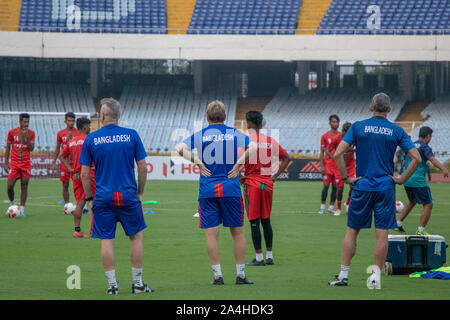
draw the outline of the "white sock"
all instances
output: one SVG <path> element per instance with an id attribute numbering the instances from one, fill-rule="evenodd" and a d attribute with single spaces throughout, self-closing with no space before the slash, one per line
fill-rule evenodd
<path id="1" fill-rule="evenodd" d="M 323 210 L 324 210 L 326 205 L 325 204 L 321 204 L 320 209 Z"/>
<path id="2" fill-rule="evenodd" d="M 117 286 L 117 284 L 115 276 L 115 269 L 109 271 L 105 271 L 106 277 L 107 275 L 108 283 L 111 286 Z"/>
<path id="3" fill-rule="evenodd" d="M 273 259 L 272 252 L 273 251 L 267 251 L 266 254 L 266 259 Z"/>
<path id="4" fill-rule="evenodd" d="M 381 275 L 381 271 L 379 267 L 378 266 L 374 266 L 373 270 L 373 274 L 376 280 L 379 281 L 380 281 Z"/>
<path id="5" fill-rule="evenodd" d="M 21 213 L 22 212 L 24 212 L 24 208 L 26 208 L 24 206 L 20 206 Z"/>
<path id="6" fill-rule="evenodd" d="M 400 227 L 402 226 L 402 221 L 397 221 L 397 226 Z"/>
<path id="7" fill-rule="evenodd" d="M 10 206 L 11 206 L 15 205 L 15 201 L 13 200 L 11 201 L 10 202 Z"/>
<path id="8" fill-rule="evenodd" d="M 424 232 L 424 230 L 425 228 L 421 226 L 418 227 L 418 232 Z"/>
<path id="9" fill-rule="evenodd" d="M 333 211 L 334 209 L 334 205 L 330 205 L 328 209 L 328 211 Z"/>
<path id="10" fill-rule="evenodd" d="M 138 286 L 143 286 L 142 277 L 142 268 L 136 268 L 132 267 L 133 283 Z"/>
<path id="11" fill-rule="evenodd" d="M 338 279 L 341 280 L 345 278 L 348 279 L 348 277 L 350 266 L 345 266 L 341 265 L 341 269 L 340 274 L 339 273 Z"/>
<path id="12" fill-rule="evenodd" d="M 222 277 L 221 267 L 220 264 L 216 264 L 218 265 L 213 265 L 211 266 L 214 272 L 214 278 L 217 279 L 221 277 Z"/>
<path id="13" fill-rule="evenodd" d="M 237 274 L 238 277 L 245 278 L 245 274 L 244 270 L 245 268 L 245 264 L 236 264 L 236 268 Z"/>
<path id="14" fill-rule="evenodd" d="M 261 253 L 256 253 L 256 260 L 260 262 L 261 261 L 263 261 L 263 254 Z"/>

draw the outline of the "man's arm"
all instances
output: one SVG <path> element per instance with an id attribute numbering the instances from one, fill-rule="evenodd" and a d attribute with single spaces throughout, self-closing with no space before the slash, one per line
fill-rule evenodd
<path id="1" fill-rule="evenodd" d="M 53 156 L 52 169 L 53 170 L 57 169 L 56 168 L 56 161 L 58 158 L 60 153 L 60 149 L 61 143 L 57 142 Z"/>
<path id="2" fill-rule="evenodd" d="M 28 128 L 24 128 L 26 129 L 22 131 L 22 132 L 26 142 L 28 151 L 32 152 L 34 149 L 34 142 L 32 142 L 30 137 L 29 134 Z"/>
<path id="3" fill-rule="evenodd" d="M 191 151 L 186 143 L 182 142 L 176 146 L 176 152 L 185 159 L 199 166 L 201 174 L 206 177 L 212 176 L 210 171 L 197 156 Z"/>
<path id="4" fill-rule="evenodd" d="M 240 167 L 246 163 L 253 155 L 257 150 L 257 145 L 254 141 L 250 141 L 244 154 L 242 154 L 233 167 L 233 168 L 228 174 L 228 179 L 232 179 L 236 178 L 239 174 Z"/>
<path id="5" fill-rule="evenodd" d="M 320 148 L 320 160 L 321 174 L 324 175 L 326 171 L 324 163 L 324 159 L 325 155 L 324 156 L 325 148 L 326 147 L 322 146 Z"/>
<path id="6" fill-rule="evenodd" d="M 288 157 L 287 157 L 282 160 L 282 161 L 277 172 L 272 176 L 272 180 L 274 181 L 277 180 L 277 179 L 281 173 L 285 172 L 284 171 L 287 167 L 291 161 L 292 160 Z"/>
<path id="7" fill-rule="evenodd" d="M 86 198 L 90 198 L 93 197 L 91 189 L 91 183 L 90 174 L 91 168 L 90 166 L 82 165 L 81 172 L 81 177 L 82 183 Z M 93 200 L 89 201 L 91 207 L 92 209 L 92 201 Z"/>
<path id="8" fill-rule="evenodd" d="M 9 142 L 8 141 L 6 145 L 5 156 L 5 161 L 4 168 L 6 171 L 7 172 L 9 171 L 10 167 L 9 157 L 10 153 L 11 143 Z"/>
<path id="9" fill-rule="evenodd" d="M 73 170 L 70 166 L 66 159 L 61 155 L 60 154 L 59 159 L 64 166 L 69 172 L 73 172 Z"/>
<path id="10" fill-rule="evenodd" d="M 434 166 L 441 170 L 441 171 L 446 178 L 449 177 L 449 173 L 448 169 L 441 164 L 435 157 L 430 157 L 429 160 Z"/>
<path id="11" fill-rule="evenodd" d="M 142 198 L 144 191 L 147 178 L 147 168 L 145 158 L 137 162 L 138 172 L 138 184 L 137 195 L 138 199 L 142 202 Z"/>
<path id="12" fill-rule="evenodd" d="M 412 175 L 417 169 L 419 166 L 422 160 L 420 155 L 417 149 L 413 148 L 409 150 L 407 154 L 411 159 L 412 160 L 404 172 L 398 177 L 396 177 L 389 175 L 394 182 L 395 183 L 401 185 L 405 183 Z"/>
<path id="13" fill-rule="evenodd" d="M 344 155 L 350 148 L 351 147 L 346 141 L 342 140 L 338 146 L 338 147 L 334 155 L 337 167 L 342 178 L 346 183 L 353 185 L 357 180 L 361 179 L 361 177 L 351 178 L 353 177 L 348 177 L 347 172 L 347 170 L 345 162 Z"/>

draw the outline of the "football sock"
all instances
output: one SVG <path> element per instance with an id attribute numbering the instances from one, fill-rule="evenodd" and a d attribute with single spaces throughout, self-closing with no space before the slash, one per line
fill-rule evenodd
<path id="1" fill-rule="evenodd" d="M 217 279 L 221 277 L 222 277 L 221 267 L 220 264 L 216 264 L 218 265 L 213 265 L 211 266 L 214 272 L 214 278 Z"/>
<path id="2" fill-rule="evenodd" d="M 322 190 L 321 197 L 321 201 L 324 202 L 325 202 L 327 197 L 329 186 L 330 185 L 324 185 Z"/>
<path id="3" fill-rule="evenodd" d="M 237 274 L 238 277 L 245 278 L 245 274 L 244 270 L 245 268 L 245 264 L 236 264 L 236 268 Z"/>
<path id="4" fill-rule="evenodd" d="M 351 197 L 347 198 L 346 205 L 349 206 L 350 202 L 350 198 Z"/>
<path id="5" fill-rule="evenodd" d="M 424 232 L 424 230 L 425 228 L 421 226 L 418 227 L 418 232 Z"/>
<path id="6" fill-rule="evenodd" d="M 105 271 L 106 277 L 107 275 L 108 283 L 111 286 L 117 286 L 117 284 L 115 274 L 115 269 L 109 271 Z"/>
<path id="7" fill-rule="evenodd" d="M 328 208 L 328 210 L 329 212 L 334 211 L 334 205 L 330 205 Z"/>
<path id="8" fill-rule="evenodd" d="M 337 209 L 340 210 L 341 210 L 342 203 L 343 202 L 339 201 L 337 203 Z"/>
<path id="9" fill-rule="evenodd" d="M 132 269 L 133 283 L 138 286 L 143 286 L 142 277 L 142 268 L 136 268 L 132 267 Z"/>
<path id="10" fill-rule="evenodd" d="M 21 213 L 22 212 L 24 212 L 24 208 L 26 208 L 24 206 L 20 206 Z"/>
<path id="11" fill-rule="evenodd" d="M 81 228 L 79 227 L 75 227 L 75 231 L 80 232 L 81 230 Z"/>
<path id="12" fill-rule="evenodd" d="M 272 252 L 273 251 L 267 251 L 266 254 L 266 259 L 273 259 Z"/>
<path id="13" fill-rule="evenodd" d="M 337 187 L 333 185 L 332 186 L 332 190 L 330 196 L 330 202 L 334 202 L 333 203 L 336 201 L 337 195 Z"/>
<path id="14" fill-rule="evenodd" d="M 256 250 L 260 250 L 261 248 L 261 244 L 262 240 L 261 235 L 259 223 L 259 217 L 258 219 L 252 220 L 250 222 L 251 226 L 252 242 L 253 240 L 254 249 Z"/>
<path id="15" fill-rule="evenodd" d="M 263 261 L 263 254 L 261 253 L 256 253 L 256 260 L 259 262 Z"/>
<path id="16" fill-rule="evenodd" d="M 11 201 L 10 202 L 10 206 L 11 206 L 15 205 L 15 201 L 13 200 Z"/>
<path id="17" fill-rule="evenodd" d="M 397 226 L 400 227 L 402 226 L 402 221 L 397 221 Z"/>
<path id="18" fill-rule="evenodd" d="M 273 232 L 270 221 L 270 218 L 266 218 L 268 219 L 262 219 L 261 221 L 264 233 L 264 236 L 266 247 L 270 248 L 272 247 L 273 237 Z"/>
<path id="19" fill-rule="evenodd" d="M 341 280 L 345 278 L 349 279 L 348 278 L 348 277 L 350 266 L 345 266 L 341 265 L 341 269 L 340 274 L 339 273 L 338 279 Z"/>
<path id="20" fill-rule="evenodd" d="M 324 210 L 326 205 L 325 204 L 321 204 L 320 207 L 321 210 Z"/>

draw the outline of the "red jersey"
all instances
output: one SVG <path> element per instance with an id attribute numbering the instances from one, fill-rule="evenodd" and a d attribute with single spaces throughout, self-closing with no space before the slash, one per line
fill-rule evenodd
<path id="1" fill-rule="evenodd" d="M 273 182 L 271 178 L 272 174 L 273 158 L 284 159 L 288 157 L 288 153 L 281 147 L 275 139 L 261 134 L 254 134 L 250 135 L 250 139 L 257 143 L 257 151 L 248 161 L 244 166 L 245 172 L 245 176 L 247 176 L 246 183 L 253 180 L 258 183 L 263 182 L 269 185 L 273 185 Z"/>
<path id="2" fill-rule="evenodd" d="M 8 131 L 7 142 L 11 144 L 11 165 L 25 165 L 31 167 L 30 152 L 24 137 L 21 132 L 19 127 Z M 35 141 L 35 134 L 33 130 L 28 129 L 28 134 L 31 142 L 34 143 Z"/>
<path id="3" fill-rule="evenodd" d="M 325 147 L 325 151 L 328 150 L 333 156 L 338 146 L 342 139 L 342 133 L 340 132 L 335 133 L 337 134 L 333 134 L 329 131 L 322 135 L 321 140 L 321 147 Z M 328 167 L 336 167 L 336 164 L 334 159 L 330 158 L 327 152 L 325 152 L 324 161 L 325 166 Z"/>
<path id="4" fill-rule="evenodd" d="M 86 137 L 86 135 L 82 133 L 80 133 L 77 135 L 72 137 L 70 141 L 66 144 L 65 148 L 62 150 L 61 155 L 66 159 L 70 157 L 71 161 L 70 165 L 73 170 L 73 173 L 77 173 L 81 172 L 81 164 L 79 164 L 79 159 L 82 149 L 84 141 Z"/>
<path id="5" fill-rule="evenodd" d="M 61 146 L 61 151 L 66 147 L 68 142 L 73 139 L 74 136 L 78 135 L 78 131 L 75 127 L 70 133 L 66 127 L 65 129 L 61 130 L 57 133 L 57 144 L 60 144 Z"/>
<path id="6" fill-rule="evenodd" d="M 356 162 L 354 154 L 354 152 L 349 152 L 344 155 L 345 156 L 347 169 L 348 176 L 351 176 L 352 174 L 356 174 Z"/>

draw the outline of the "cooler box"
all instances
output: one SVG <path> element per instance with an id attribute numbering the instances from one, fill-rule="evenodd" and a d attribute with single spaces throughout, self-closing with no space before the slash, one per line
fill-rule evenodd
<path id="1" fill-rule="evenodd" d="M 413 235 L 389 235 L 388 238 L 389 244 L 385 267 L 387 274 L 409 274 L 414 272 L 425 271 L 442 267 L 446 262 L 446 249 L 448 246 L 443 236 L 437 235 L 429 235 L 425 236 Z"/>

